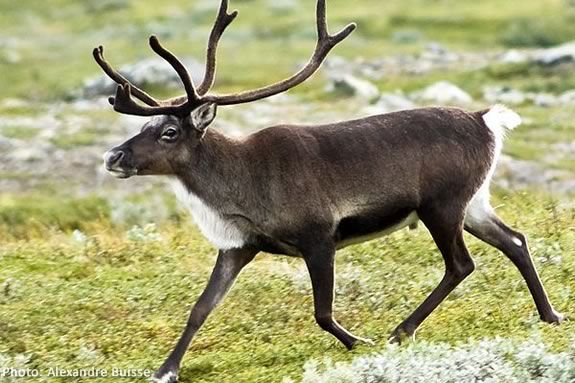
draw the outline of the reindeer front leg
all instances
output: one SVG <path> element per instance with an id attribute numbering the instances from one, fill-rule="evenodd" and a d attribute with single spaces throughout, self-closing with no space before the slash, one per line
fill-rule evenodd
<path id="1" fill-rule="evenodd" d="M 163 383 L 173 383 L 177 382 L 179 368 L 182 359 L 191 341 L 206 319 L 213 309 L 219 304 L 234 282 L 241 270 L 254 258 L 258 251 L 252 248 L 242 248 L 240 249 L 220 250 L 218 256 L 215 266 L 205 289 L 193 307 L 185 329 L 174 349 L 163 364 L 154 375 L 153 381 Z"/>
<path id="2" fill-rule="evenodd" d="M 314 239 L 313 243 L 301 249 L 305 261 L 309 272 L 312 284 L 314 300 L 315 317 L 316 321 L 321 328 L 335 336 L 350 351 L 356 343 L 361 342 L 371 345 L 375 344 L 371 340 L 358 337 L 350 333 L 337 322 L 333 317 L 334 288 L 335 284 L 334 271 L 334 267 L 335 245 L 329 237 L 324 239 Z"/>

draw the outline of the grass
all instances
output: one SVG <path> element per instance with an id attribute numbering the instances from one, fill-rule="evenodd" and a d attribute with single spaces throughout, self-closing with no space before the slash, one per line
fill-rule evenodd
<path id="1" fill-rule="evenodd" d="M 43 235 L 53 229 L 68 231 L 78 229 L 83 229 L 91 222 L 98 220 L 106 220 L 109 215 L 109 207 L 103 198 L 94 196 L 79 198 L 63 198 L 52 193 L 30 193 L 30 194 L 18 195 L 4 194 L 0 195 L 0 231 L 4 238 L 26 239 L 32 236 Z"/>
<path id="2" fill-rule="evenodd" d="M 35 128 L 26 127 L 18 126 L 6 126 L 0 129 L 0 134 L 5 137 L 10 138 L 25 140 L 31 139 L 35 137 L 39 134 L 39 130 Z"/>
<path id="3" fill-rule="evenodd" d="M 104 214 L 75 212 L 69 207 L 61 224 L 45 227 L 23 241 L 13 234 L 4 236 L 0 248 L 0 340 L 0 354 L 30 354 L 27 367 L 45 369 L 58 364 L 67 368 L 98 367 L 155 368 L 171 349 L 185 322 L 189 308 L 203 288 L 214 260 L 214 251 L 190 225 L 164 223 L 158 233 L 162 240 L 139 241 L 129 240 L 124 229 L 110 224 Z M 376 350 L 384 345 L 388 334 L 429 292 L 442 276 L 442 261 L 425 229 L 403 231 L 382 239 L 347 248 L 338 253 L 337 318 L 352 331 L 375 340 L 379 346 L 372 348 L 363 346 L 349 353 L 314 323 L 311 292 L 302 260 L 261 255 L 246 270 L 222 306 L 212 315 L 192 346 L 184 362 L 182 382 L 280 382 L 285 375 L 298 379 L 306 359 L 327 356 L 336 361 L 344 361 Z M 500 336 L 523 340 L 538 332 L 553 351 L 565 350 L 574 331 L 572 321 L 556 327 L 540 323 L 526 287 L 511 263 L 495 250 L 469 237 L 468 244 L 477 264 L 477 271 L 456 290 L 424 324 L 418 334 L 418 339 L 455 344 L 467 339 Z M 575 210 L 559 208 L 556 201 L 534 194 L 500 194 L 495 203 L 508 223 L 523 230 L 530 238 L 535 260 L 551 298 L 558 309 L 567 313 L 575 312 L 573 301 L 575 262 L 573 255 Z M 69 234 L 80 219 L 88 239 L 79 241 Z M 45 213 L 29 209 L 26 216 L 39 221 L 45 220 Z M 0 219 L 10 223 L 16 220 L 3 212 Z"/>
<path id="4" fill-rule="evenodd" d="M 51 138 L 51 143 L 60 148 L 65 149 L 70 149 L 83 146 L 89 146 L 97 143 L 100 135 L 98 131 L 93 129 L 91 130 L 85 129 L 78 132 L 61 135 Z"/>

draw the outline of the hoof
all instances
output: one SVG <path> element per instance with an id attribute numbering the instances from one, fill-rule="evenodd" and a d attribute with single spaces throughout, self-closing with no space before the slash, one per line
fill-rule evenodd
<path id="1" fill-rule="evenodd" d="M 388 342 L 394 344 L 400 344 L 415 340 L 415 332 L 410 333 L 405 329 L 401 326 L 398 326 L 392 333 L 388 339 Z"/>
<path id="2" fill-rule="evenodd" d="M 361 344 L 369 346 L 375 346 L 375 342 L 370 339 L 366 338 L 362 338 L 356 337 L 355 339 L 348 349 L 351 350 L 357 346 Z"/>
<path id="3" fill-rule="evenodd" d="M 158 372 L 152 377 L 150 381 L 154 383 L 177 383 L 178 379 L 177 373 L 176 373 L 172 371 L 169 371 L 165 372 Z"/>
<path id="4" fill-rule="evenodd" d="M 570 320 L 565 316 L 565 315 L 555 311 L 553 311 L 549 316 L 545 317 L 541 317 L 542 320 L 548 323 L 553 324 L 559 324 L 562 322 Z"/>

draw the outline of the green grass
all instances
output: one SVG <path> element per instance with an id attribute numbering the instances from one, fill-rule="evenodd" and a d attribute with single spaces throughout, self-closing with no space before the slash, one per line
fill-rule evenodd
<path id="1" fill-rule="evenodd" d="M 55 229 L 68 231 L 76 229 L 85 229 L 88 224 L 97 220 L 106 220 L 109 215 L 109 208 L 107 203 L 103 198 L 94 196 L 79 198 L 65 198 L 53 193 L 42 194 L 38 192 L 20 195 L 0 194 L 0 232 L 4 238 L 25 239 L 36 236 L 43 236 Z"/>
<path id="2" fill-rule="evenodd" d="M 84 129 L 84 130 L 74 133 L 70 133 L 61 135 L 51 138 L 51 143 L 60 148 L 65 149 L 70 149 L 83 146 L 89 146 L 97 143 L 100 135 L 97 131 L 93 130 L 88 130 Z"/>
<path id="3" fill-rule="evenodd" d="M 0 129 L 0 134 L 5 137 L 23 140 L 27 140 L 31 139 L 35 137 L 40 133 L 38 129 L 34 128 L 18 126 L 7 126 Z"/>
<path id="4" fill-rule="evenodd" d="M 189 308 L 204 287 L 216 253 L 190 225 L 165 223 L 160 227 L 161 242 L 135 242 L 127 239 L 125 230 L 89 214 L 67 210 L 64 217 L 81 219 L 90 240 L 84 243 L 74 242 L 69 233 L 75 224 L 64 221 L 59 225 L 64 231 L 52 227 L 28 240 L 4 239 L 0 245 L 0 354 L 31 354 L 27 367 L 45 369 L 56 364 L 67 368 L 98 367 L 156 368 L 169 352 L 185 323 Z M 362 346 L 352 352 L 347 351 L 314 323 L 311 293 L 302 261 L 261 254 L 245 271 L 223 304 L 212 315 L 193 343 L 184 361 L 181 376 L 183 382 L 280 382 L 284 376 L 299 377 L 305 360 L 327 356 L 338 361 L 373 352 L 383 345 L 392 329 L 416 307 L 440 279 L 443 267 L 441 259 L 424 227 L 413 231 L 403 231 L 382 239 L 347 248 L 338 253 L 338 295 L 336 301 L 336 317 L 351 331 L 374 339 L 379 346 L 373 348 Z M 540 322 L 524 283 L 510 262 L 494 249 L 467 236 L 469 246 L 477 264 L 477 271 L 456 290 L 423 325 L 417 335 L 418 339 L 456 344 L 468 339 L 501 336 L 521 340 L 537 332 L 553 350 L 564 350 L 572 338 L 574 327 L 572 322 L 553 327 Z M 537 194 L 501 195 L 494 201 L 506 221 L 528 235 L 540 274 L 556 307 L 567 315 L 575 311 L 573 298 L 575 261 L 573 257 L 575 238 L 575 210 L 559 208 L 556 201 Z M 39 215 L 32 209 L 28 216 Z"/>

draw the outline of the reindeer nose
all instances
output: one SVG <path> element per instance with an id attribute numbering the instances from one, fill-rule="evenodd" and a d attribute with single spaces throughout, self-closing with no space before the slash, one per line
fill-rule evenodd
<path id="1" fill-rule="evenodd" d="M 104 161 L 107 168 L 111 168 L 119 162 L 124 156 L 124 152 L 121 150 L 110 150 L 104 154 Z"/>

